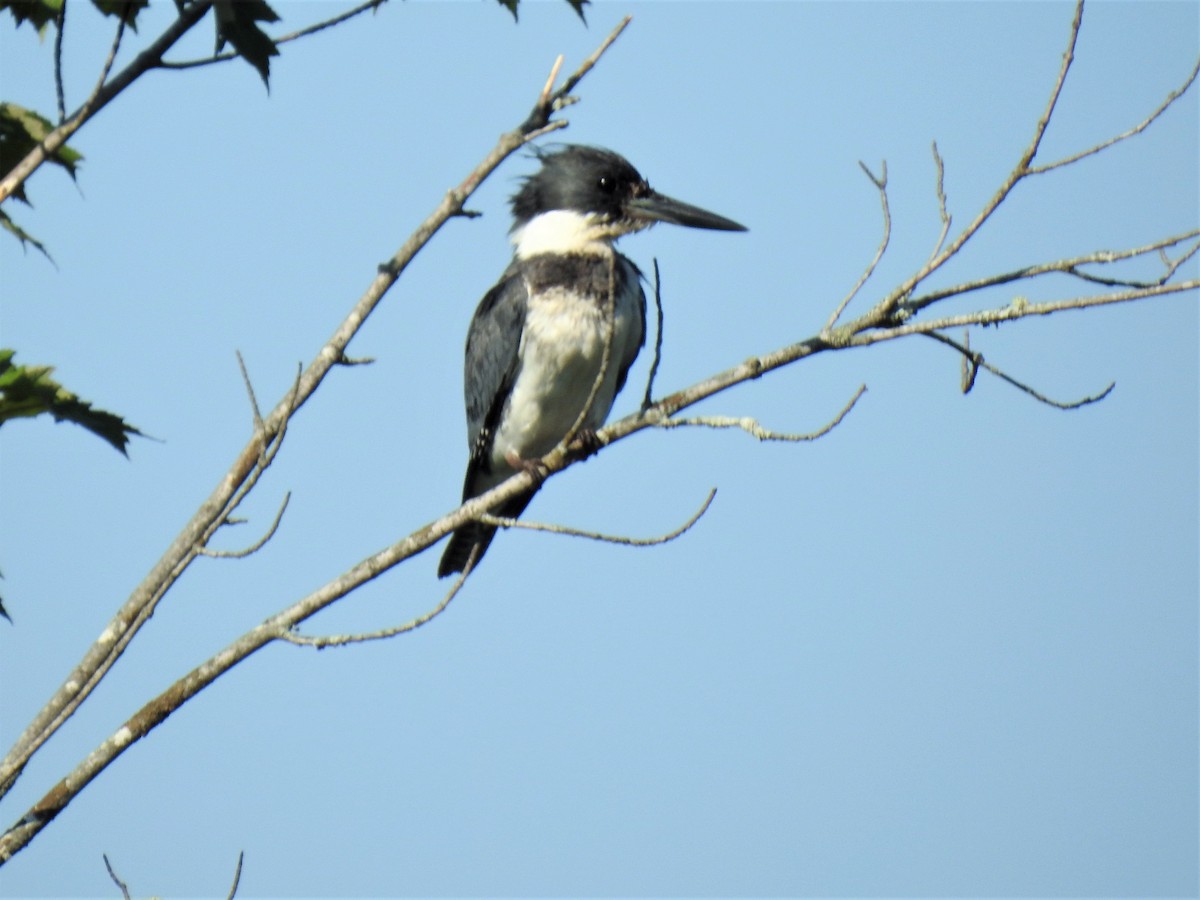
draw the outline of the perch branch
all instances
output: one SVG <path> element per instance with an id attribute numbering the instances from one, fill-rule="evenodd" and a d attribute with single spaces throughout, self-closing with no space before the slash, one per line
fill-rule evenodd
<path id="1" fill-rule="evenodd" d="M 38 712 L 0 764 L 0 795 L 12 788 L 32 755 L 77 709 L 119 657 L 174 581 L 180 576 L 244 494 L 240 490 L 260 474 L 263 452 L 344 356 L 345 348 L 414 256 L 465 203 L 482 181 L 509 156 L 537 136 L 567 124 L 544 121 L 551 111 L 501 135 L 497 143 L 459 185 L 449 190 L 437 207 L 388 261 L 381 265 L 375 278 L 296 382 L 294 387 L 263 420 L 263 431 L 253 435 L 219 483 L 48 702 Z M 99 772 L 190 698 L 235 664 L 361 584 L 368 581 L 487 509 L 496 499 L 494 491 L 447 517 L 350 569 L 347 573 L 257 626 L 154 698 L 38 801 L 31 812 L 0 837 L 0 865 L 29 843 Z M 154 43 L 159 56 L 210 4 L 200 2 L 188 7 L 169 33 Z M 629 22 L 628 16 L 566 83 L 574 86 Z M 528 474 L 505 482 L 510 490 Z"/>

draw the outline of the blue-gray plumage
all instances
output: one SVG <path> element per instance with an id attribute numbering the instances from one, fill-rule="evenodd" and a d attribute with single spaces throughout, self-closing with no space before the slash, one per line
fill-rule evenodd
<path id="1" fill-rule="evenodd" d="M 514 259 L 497 284 L 485 295 L 472 318 L 466 346 L 465 393 L 470 458 L 463 490 L 464 501 L 488 491 L 557 447 L 579 419 L 601 373 L 607 340 L 611 339 L 606 370 L 579 430 L 585 434 L 602 426 L 645 340 L 645 297 L 638 268 L 612 246 L 616 239 L 660 221 L 707 229 L 745 231 L 738 223 L 657 193 L 627 160 L 608 150 L 572 145 L 539 156 L 541 167 L 512 198 Z M 494 536 L 495 527 L 472 522 L 455 531 L 438 567 L 439 578 L 464 569 L 475 547 L 477 564 Z M 495 515 L 514 518 L 523 513 L 537 487 L 492 509 Z"/>

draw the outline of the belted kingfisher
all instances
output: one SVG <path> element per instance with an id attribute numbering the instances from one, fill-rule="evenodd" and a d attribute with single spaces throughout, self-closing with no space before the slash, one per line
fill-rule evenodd
<path id="1" fill-rule="evenodd" d="M 646 305 L 640 269 L 612 247 L 618 238 L 662 222 L 707 229 L 745 232 L 744 225 L 656 192 L 629 162 L 610 150 L 568 144 L 553 152 L 538 152 L 541 169 L 526 179 L 511 200 L 514 222 L 511 233 L 515 249 L 513 261 L 476 309 L 468 332 L 465 365 L 465 400 L 470 457 L 463 490 L 464 502 L 491 489 L 553 450 L 579 420 L 581 435 L 591 433 L 604 422 L 644 342 Z M 474 522 L 456 529 L 440 561 L 438 577 L 463 571 L 474 547 L 478 564 L 494 536 L 496 527 Z M 493 509 L 495 516 L 518 517 L 534 496 L 537 486 Z M 585 416 L 579 419 L 600 375 L 609 331 L 609 314 L 613 315 L 607 369 Z"/>

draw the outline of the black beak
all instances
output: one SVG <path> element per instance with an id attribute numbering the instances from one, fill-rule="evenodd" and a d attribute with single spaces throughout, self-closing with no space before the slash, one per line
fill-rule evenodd
<path id="1" fill-rule="evenodd" d="M 626 203 L 626 208 L 630 215 L 636 218 L 654 221 L 660 221 L 695 228 L 730 231 L 746 231 L 745 226 L 722 216 L 652 191 L 647 195 L 634 198 Z"/>

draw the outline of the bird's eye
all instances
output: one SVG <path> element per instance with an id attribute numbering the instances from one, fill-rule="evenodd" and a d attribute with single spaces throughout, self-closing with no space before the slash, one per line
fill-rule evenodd
<path id="1" fill-rule="evenodd" d="M 613 192 L 615 188 L 615 181 L 611 176 L 603 175 L 598 180 L 597 185 L 601 192 L 608 194 Z"/>

